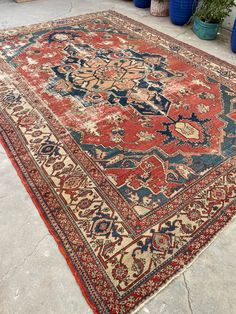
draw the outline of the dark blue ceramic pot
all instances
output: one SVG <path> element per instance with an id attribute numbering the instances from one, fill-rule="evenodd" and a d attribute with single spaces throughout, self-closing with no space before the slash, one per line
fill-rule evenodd
<path id="1" fill-rule="evenodd" d="M 231 41 L 231 48 L 234 53 L 236 53 L 236 18 L 235 20 L 232 32 Z"/>
<path id="2" fill-rule="evenodd" d="M 184 25 L 188 23 L 196 8 L 197 4 L 197 0 L 170 0 L 170 17 L 173 24 L 178 25 Z"/>
<path id="3" fill-rule="evenodd" d="M 150 7 L 151 1 L 152 0 L 134 0 L 134 5 L 137 7 L 142 8 L 146 8 Z"/>

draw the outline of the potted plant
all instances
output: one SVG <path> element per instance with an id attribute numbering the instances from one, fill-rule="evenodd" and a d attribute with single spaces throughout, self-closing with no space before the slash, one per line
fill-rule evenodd
<path id="1" fill-rule="evenodd" d="M 202 0 L 199 5 L 196 11 L 194 18 L 194 24 L 193 29 L 195 33 L 198 37 L 202 39 L 211 40 L 216 38 L 219 31 L 220 27 L 226 16 L 228 16 L 235 5 L 234 0 Z"/>
<path id="2" fill-rule="evenodd" d="M 150 13 L 154 16 L 162 17 L 170 15 L 169 14 L 169 0 L 151 0 L 151 4 Z"/>
<path id="3" fill-rule="evenodd" d="M 149 8 L 151 3 L 151 0 L 134 0 L 134 3 L 136 7 L 143 8 Z"/>
<path id="4" fill-rule="evenodd" d="M 198 0 L 170 0 L 170 17 L 173 24 L 178 25 L 184 25 L 188 23 L 194 12 L 196 8 Z"/>
<path id="5" fill-rule="evenodd" d="M 235 19 L 233 28 L 231 38 L 231 48 L 234 53 L 236 53 L 236 19 Z"/>

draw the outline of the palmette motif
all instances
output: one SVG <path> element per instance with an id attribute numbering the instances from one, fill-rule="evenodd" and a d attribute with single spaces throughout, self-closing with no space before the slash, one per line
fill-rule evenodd
<path id="1" fill-rule="evenodd" d="M 150 29 L 126 20 L 118 14 L 111 12 L 103 12 L 75 18 L 4 32 L 0 36 L 1 59 L 0 64 L 0 126 L 2 141 L 15 161 L 23 180 L 52 231 L 63 247 L 63 251 L 90 304 L 96 313 L 129 313 L 148 297 L 157 291 L 200 252 L 212 238 L 235 214 L 236 175 L 235 138 L 235 70 L 226 64 L 187 47 Z"/>

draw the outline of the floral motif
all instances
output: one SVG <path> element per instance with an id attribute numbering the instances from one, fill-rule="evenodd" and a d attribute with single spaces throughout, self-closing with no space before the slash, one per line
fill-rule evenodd
<path id="1" fill-rule="evenodd" d="M 191 210 L 187 213 L 187 217 L 192 221 L 196 221 L 200 219 L 201 219 L 201 214 L 198 210 L 194 209 L 192 210 Z"/>
<path id="2" fill-rule="evenodd" d="M 63 59 L 63 64 L 53 67 L 56 77 L 50 85 L 48 89 L 52 92 L 56 92 L 62 95 L 71 95 L 75 97 L 79 97 L 85 107 L 98 104 L 106 100 L 112 103 L 118 103 L 123 106 L 131 105 L 142 114 L 160 114 L 160 111 L 167 111 L 170 103 L 163 95 L 160 95 L 162 85 L 159 80 L 174 76 L 173 74 L 165 69 L 165 59 L 158 55 L 149 53 L 141 54 L 128 49 L 119 53 L 115 53 L 111 49 L 103 53 L 97 51 L 91 47 L 87 48 L 87 56 L 81 59 L 74 56 L 76 49 L 65 47 L 69 56 Z M 153 64 L 150 63 L 153 59 Z M 157 64 L 154 63 L 158 60 Z"/>
<path id="3" fill-rule="evenodd" d="M 118 264 L 114 267 L 116 268 L 113 268 L 112 273 L 113 277 L 120 282 L 124 280 L 128 274 L 128 269 L 126 265 L 122 264 Z"/>

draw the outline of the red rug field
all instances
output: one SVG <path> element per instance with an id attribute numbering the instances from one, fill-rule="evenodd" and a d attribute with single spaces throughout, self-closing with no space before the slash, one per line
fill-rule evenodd
<path id="1" fill-rule="evenodd" d="M 144 302 L 150 298 L 194 260 L 236 213 L 236 68 L 228 64 L 114 12 L 108 11 L 0 32 L 0 139 L 20 177 L 68 263 L 85 297 L 96 314 L 125 314 L 134 312 Z"/>

